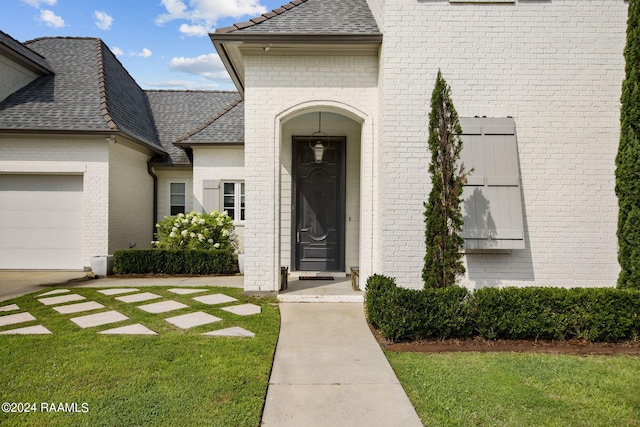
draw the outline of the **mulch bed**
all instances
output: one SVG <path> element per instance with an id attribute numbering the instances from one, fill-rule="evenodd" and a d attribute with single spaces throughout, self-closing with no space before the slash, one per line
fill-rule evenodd
<path id="1" fill-rule="evenodd" d="M 479 337 L 463 340 L 458 339 L 436 340 L 427 340 L 393 343 L 383 337 L 377 329 L 371 328 L 375 337 L 383 349 L 396 352 L 440 353 L 445 352 L 515 352 L 544 353 L 578 355 L 618 355 L 623 354 L 640 356 L 640 341 L 613 343 L 592 343 L 574 340 L 566 341 L 532 340 L 488 340 Z"/>

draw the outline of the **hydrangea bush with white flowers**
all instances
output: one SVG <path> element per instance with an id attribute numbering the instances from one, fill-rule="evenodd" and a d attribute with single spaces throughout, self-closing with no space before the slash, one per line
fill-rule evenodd
<path id="1" fill-rule="evenodd" d="M 213 211 L 209 214 L 192 211 L 186 214 L 181 213 L 173 217 L 166 217 L 156 225 L 157 229 L 156 237 L 157 241 L 153 242 L 156 247 L 162 249 L 199 249 L 210 250 L 215 249 L 236 250 L 237 246 L 236 241 L 237 237 L 234 228 L 233 221 L 225 212 Z"/>

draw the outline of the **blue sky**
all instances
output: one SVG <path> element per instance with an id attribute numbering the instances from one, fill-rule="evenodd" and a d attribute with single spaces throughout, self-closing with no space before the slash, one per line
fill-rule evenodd
<path id="1" fill-rule="evenodd" d="M 114 53 L 140 86 L 146 89 L 182 89 L 235 90 L 207 34 L 216 28 L 225 27 L 237 22 L 244 21 L 280 6 L 289 0 L 2 0 L 2 12 L 0 16 L 0 29 L 21 42 L 41 37 L 54 36 L 100 37 Z"/>

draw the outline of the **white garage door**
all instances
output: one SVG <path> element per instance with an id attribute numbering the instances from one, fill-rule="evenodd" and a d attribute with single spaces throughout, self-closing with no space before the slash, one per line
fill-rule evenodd
<path id="1" fill-rule="evenodd" d="M 83 201 L 83 185 L 82 176 L 54 175 L 16 175 L 0 174 L 0 269 L 82 269 Z"/>

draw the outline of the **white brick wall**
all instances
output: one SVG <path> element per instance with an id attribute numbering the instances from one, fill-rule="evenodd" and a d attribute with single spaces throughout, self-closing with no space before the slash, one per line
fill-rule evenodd
<path id="1" fill-rule="evenodd" d="M 321 110 L 344 115 L 362 124 L 362 153 L 369 153 L 373 151 L 377 105 L 377 58 L 363 57 L 322 56 L 280 57 L 267 55 L 246 57 L 245 126 L 245 163 L 252 166 L 246 169 L 247 217 L 245 240 L 246 247 L 245 274 L 245 289 L 253 291 L 270 291 L 276 289 L 279 279 L 279 268 L 282 263 L 281 248 L 281 167 L 286 165 L 286 159 L 281 159 L 281 144 L 291 144 L 283 137 L 281 124 L 301 113 Z M 370 272 L 370 241 L 362 241 L 371 235 L 370 213 L 365 212 L 370 203 L 363 203 L 361 210 L 361 247 L 368 249 L 360 254 L 361 261 L 360 266 Z M 361 159 L 363 176 L 370 176 L 374 167 L 368 154 Z M 371 181 L 363 181 L 361 201 L 371 200 L 373 191 Z"/>
<path id="2" fill-rule="evenodd" d="M 367 0 L 370 9 L 381 31 L 384 26 L 384 18 L 385 4 L 386 0 Z"/>
<path id="3" fill-rule="evenodd" d="M 135 248 L 149 248 L 153 239 L 153 181 L 147 170 L 147 165 L 150 155 L 134 148 L 122 138 L 117 138 L 117 143 L 109 143 L 109 251 L 111 255 L 115 250 L 128 249 L 131 243 L 135 243 Z"/>
<path id="4" fill-rule="evenodd" d="M 0 76 L 3 76 L 0 80 L 0 102 L 8 96 L 25 86 L 37 77 L 37 75 L 7 58 L 3 56 L 0 56 Z"/>
<path id="5" fill-rule="evenodd" d="M 600 0 L 555 0 L 551 2 L 518 2 L 514 4 L 451 4 L 441 1 L 396 0 L 385 2 L 381 81 L 381 166 L 380 175 L 382 220 L 378 227 L 382 240 L 380 272 L 397 277 L 400 285 L 420 288 L 424 249 L 423 201 L 427 199 L 430 187 L 427 170 L 429 156 L 426 146 L 430 96 L 439 68 L 452 88 L 454 102 L 461 116 L 514 116 L 516 123 L 522 183 L 526 249 L 507 254 L 467 254 L 467 275 L 462 284 L 471 287 L 518 285 L 563 286 L 614 286 L 618 271 L 616 238 L 617 204 L 614 192 L 614 162 L 619 136 L 619 97 L 624 68 L 623 50 L 625 38 L 627 4 L 622 1 Z"/>
<path id="6" fill-rule="evenodd" d="M 84 211 L 83 256 L 85 266 L 90 266 L 89 260 L 92 256 L 108 254 L 108 246 L 108 147 L 103 137 L 93 139 L 72 137 L 48 138 L 31 137 L 27 138 L 5 136 L 0 138 L 0 173 L 75 174 L 83 175 Z"/>
<path id="7" fill-rule="evenodd" d="M 194 163 L 193 170 L 193 180 L 194 210 L 199 211 L 203 211 L 204 190 L 203 183 L 206 180 L 231 181 L 244 181 L 245 177 L 244 156 L 244 148 L 241 146 L 222 146 L 218 147 L 194 147 L 193 152 Z M 244 223 L 235 222 L 235 230 L 238 237 L 239 250 L 244 251 Z M 220 197 L 222 193 L 222 185 L 220 188 Z"/>

